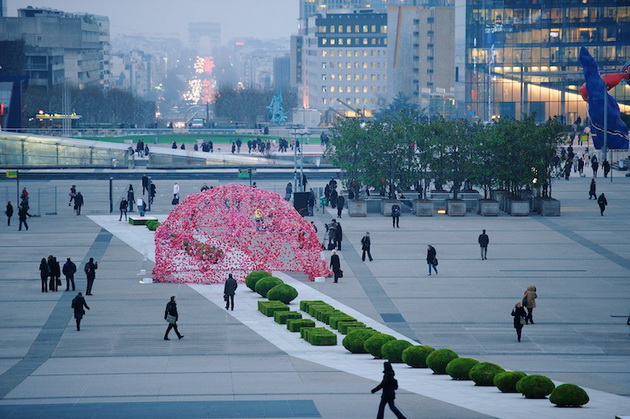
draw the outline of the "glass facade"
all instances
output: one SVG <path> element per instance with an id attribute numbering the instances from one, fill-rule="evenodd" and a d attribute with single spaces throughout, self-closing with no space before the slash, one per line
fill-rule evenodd
<path id="1" fill-rule="evenodd" d="M 7 168 L 38 167 L 128 167 L 128 153 L 124 147 L 110 148 L 108 144 L 98 147 L 89 146 L 65 139 L 6 133 L 0 133 L 0 167 Z"/>
<path id="2" fill-rule="evenodd" d="M 570 124 L 579 116 L 586 117 L 586 106 L 577 89 L 584 83 L 578 48 L 585 46 L 597 62 L 601 73 L 617 73 L 630 58 L 630 2 L 622 0 L 557 0 L 552 2 L 539 0 L 458 0 L 456 4 L 456 31 L 464 32 L 458 35 L 461 51 L 460 62 L 456 64 L 456 83 L 464 83 L 457 91 L 460 116 L 483 120 L 499 117 L 518 117 L 522 114 L 535 114 L 538 121 L 553 117 Z M 618 101 L 623 112 L 630 112 L 630 85 L 622 83 L 610 92 Z"/>

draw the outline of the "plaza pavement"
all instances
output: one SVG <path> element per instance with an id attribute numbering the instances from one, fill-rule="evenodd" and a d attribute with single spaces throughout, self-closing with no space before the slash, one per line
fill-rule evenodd
<path id="1" fill-rule="evenodd" d="M 132 227 L 107 214 L 107 182 L 74 182 L 87 198 L 82 217 L 74 216 L 60 193 L 58 214 L 30 220 L 28 233 L 1 226 L 0 280 L 2 284 L 3 342 L 0 346 L 0 417 L 291 417 L 374 418 L 379 397 L 368 392 L 381 378 L 382 362 L 346 352 L 341 348 L 313 348 L 255 310 L 255 295 L 242 285 L 237 292 L 236 310 L 227 314 L 222 306 L 221 287 L 174 284 L 140 284 L 140 269 L 150 269 L 151 261 L 143 261 L 143 253 L 151 254 L 151 233 L 141 227 Z M 401 217 L 401 229 L 392 229 L 390 219 L 371 214 L 365 218 L 342 218 L 344 240 L 341 255 L 345 275 L 339 284 L 306 282 L 299 274 L 289 279 L 300 291 L 299 299 L 323 299 L 378 326 L 428 345 L 453 349 L 461 356 L 495 362 L 508 369 L 546 375 L 559 382 L 571 382 L 590 388 L 591 402 L 582 409 L 556 409 L 546 400 L 534 401 L 442 377 L 399 365 L 395 367 L 401 385 L 396 403 L 409 418 L 519 417 L 518 411 L 542 417 L 607 418 L 630 413 L 630 349 L 627 325 L 628 303 L 630 180 L 616 172 L 613 184 L 598 177 L 598 192 L 606 192 L 610 205 L 602 218 L 595 203 L 587 199 L 589 178 L 554 182 L 554 196 L 562 200 L 563 217 L 485 218 L 469 213 L 462 219 L 441 215 L 430 218 Z M 38 260 L 52 252 L 63 262 L 68 255 L 79 263 L 94 255 L 101 263 L 81 333 L 75 331 L 69 302 L 75 293 L 39 293 Z M 529 284 L 537 285 L 539 296 L 534 325 L 525 327 L 523 342 L 517 343 L 509 312 Z M 163 342 L 163 310 L 170 295 L 177 295 L 183 341 Z M 153 214 L 168 214 L 172 181 L 157 181 L 158 193 Z M 437 247 L 440 275 L 427 276 L 424 260 L 427 242 Z M 367 229 L 371 232 L 374 262 L 361 263 L 359 239 Z M 490 236 L 489 259 L 481 262 L 476 238 L 484 227 Z M 69 187 L 69 181 L 28 181 L 29 190 L 57 185 L 63 191 Z M 258 182 L 259 187 L 282 192 L 288 180 Z M 201 182 L 181 180 L 182 195 L 197 191 Z M 321 234 L 332 216 L 329 211 L 315 216 Z M 121 195 L 129 182 L 115 183 L 115 196 Z M 85 283 L 80 267 L 77 281 L 82 291 Z"/>

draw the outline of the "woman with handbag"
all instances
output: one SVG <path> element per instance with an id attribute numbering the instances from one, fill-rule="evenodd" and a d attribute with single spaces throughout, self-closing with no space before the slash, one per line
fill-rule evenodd
<path id="1" fill-rule="evenodd" d="M 436 255 L 436 251 L 434 247 L 430 245 L 428 245 L 427 251 L 427 255 L 426 259 L 429 271 L 429 276 L 431 275 L 432 269 L 435 270 L 436 276 L 438 273 L 437 268 L 436 268 L 438 264 Z"/>
<path id="2" fill-rule="evenodd" d="M 525 319 L 527 315 L 525 310 L 522 305 L 521 302 L 517 302 L 511 314 L 515 318 L 513 319 L 514 325 L 515 330 L 516 329 L 517 336 L 519 343 L 521 340 L 521 335 L 522 329 L 525 323 Z"/>
<path id="3" fill-rule="evenodd" d="M 185 336 L 179 333 L 177 325 L 178 315 L 177 307 L 176 302 L 176 297 L 171 295 L 169 303 L 167 303 L 164 315 L 164 320 L 168 322 L 168 326 L 164 336 L 164 340 L 169 340 L 168 335 L 171 329 L 174 329 L 179 339 L 181 339 Z"/>
<path id="4" fill-rule="evenodd" d="M 524 293 L 523 302 L 523 307 L 527 309 L 527 315 L 525 320 L 525 324 L 529 323 L 534 324 L 533 317 L 533 310 L 536 306 L 537 290 L 535 286 L 529 286 Z"/>
<path id="5" fill-rule="evenodd" d="M 76 322 L 77 331 L 80 331 L 80 325 L 82 317 L 86 314 L 84 308 L 90 309 L 85 300 L 81 292 L 79 292 L 76 297 L 72 300 L 71 307 L 74 311 L 74 315 Z"/>

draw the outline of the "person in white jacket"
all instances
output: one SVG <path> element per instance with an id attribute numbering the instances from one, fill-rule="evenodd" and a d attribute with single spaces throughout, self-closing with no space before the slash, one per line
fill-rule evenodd
<path id="1" fill-rule="evenodd" d="M 174 198 L 177 199 L 179 198 L 180 188 L 178 184 L 179 183 L 175 183 L 173 187 L 173 190 Z"/>

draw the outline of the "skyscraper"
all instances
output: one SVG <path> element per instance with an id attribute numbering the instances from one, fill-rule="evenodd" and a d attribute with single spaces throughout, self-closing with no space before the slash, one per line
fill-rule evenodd
<path id="1" fill-rule="evenodd" d="M 0 0 L 0 17 L 2 17 L 7 16 L 7 0 Z"/>

